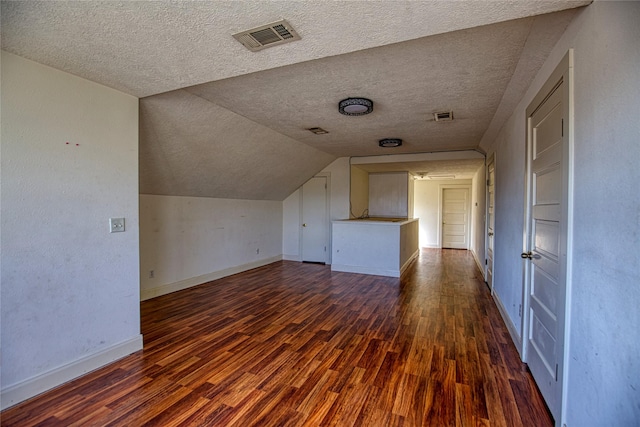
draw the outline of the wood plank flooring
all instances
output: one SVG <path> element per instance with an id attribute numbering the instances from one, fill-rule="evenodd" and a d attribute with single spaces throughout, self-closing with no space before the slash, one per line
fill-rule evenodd
<path id="1" fill-rule="evenodd" d="M 1 413 L 2 426 L 300 426 L 553 426 L 553 422 L 531 377 L 519 359 L 498 311 L 468 251 L 427 249 L 401 279 L 331 272 L 329 266 L 288 262 L 280 262 L 142 303 L 142 326 L 144 350 Z"/>

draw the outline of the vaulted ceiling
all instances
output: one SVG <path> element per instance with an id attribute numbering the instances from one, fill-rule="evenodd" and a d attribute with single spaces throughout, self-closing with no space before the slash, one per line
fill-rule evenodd
<path id="1" fill-rule="evenodd" d="M 519 100 L 577 10 L 591 1 L 535 0 L 452 1 L 235 1 L 201 2 L 53 1 L 1 2 L 2 49 L 140 97 L 140 192 L 151 194 L 282 200 L 337 157 L 475 149 L 482 151 L 490 143 Z M 230 36 L 237 32 L 285 18 L 303 39 L 252 53 Z M 356 118 L 338 114 L 337 104 L 342 98 L 363 96 L 374 101 L 373 113 Z M 377 147 L 379 138 L 403 138 L 403 146 L 393 149 Z M 433 112 L 453 110 L 453 122 L 434 122 Z M 316 136 L 306 129 L 319 126 L 330 133 Z"/>

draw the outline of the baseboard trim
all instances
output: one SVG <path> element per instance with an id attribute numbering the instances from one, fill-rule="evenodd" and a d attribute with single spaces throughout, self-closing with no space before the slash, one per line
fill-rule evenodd
<path id="1" fill-rule="evenodd" d="M 6 409 L 17 404 L 56 387 L 97 369 L 117 360 L 127 356 L 143 348 L 143 338 L 141 334 L 131 339 L 115 345 L 91 355 L 86 356 L 80 359 L 3 389 L 0 394 L 0 410 Z"/>
<path id="2" fill-rule="evenodd" d="M 301 256 L 299 255 L 293 255 L 283 254 L 282 256 L 282 260 L 289 261 L 293 261 L 302 262 Z"/>
<path id="3" fill-rule="evenodd" d="M 383 269 L 371 267 L 357 266 L 350 265 L 332 264 L 331 269 L 332 271 L 352 273 L 374 275 L 392 277 L 400 277 L 401 272 L 399 270 Z"/>
<path id="4" fill-rule="evenodd" d="M 144 301 L 153 298 L 189 288 L 195 286 L 255 268 L 261 267 L 283 259 L 282 255 L 268 258 L 232 267 L 198 276 L 172 283 L 158 286 L 153 288 L 145 289 L 141 290 L 141 300 Z"/>
<path id="5" fill-rule="evenodd" d="M 499 312 L 506 326 L 508 331 L 521 359 L 522 359 L 522 355 L 521 351 L 522 347 L 522 340 L 515 326 L 512 322 L 509 317 L 506 309 L 500 299 L 498 294 L 494 292 L 493 297 Z"/>
<path id="6" fill-rule="evenodd" d="M 400 270 L 400 275 L 402 275 L 405 271 L 411 264 L 419 255 L 420 253 L 420 249 L 417 249 L 408 259 L 403 265 Z"/>

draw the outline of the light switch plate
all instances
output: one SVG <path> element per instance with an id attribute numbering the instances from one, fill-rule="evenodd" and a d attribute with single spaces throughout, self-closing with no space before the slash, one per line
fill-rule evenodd
<path id="1" fill-rule="evenodd" d="M 110 218 L 109 221 L 110 229 L 110 233 L 120 232 L 124 232 L 125 230 L 125 218 Z"/>

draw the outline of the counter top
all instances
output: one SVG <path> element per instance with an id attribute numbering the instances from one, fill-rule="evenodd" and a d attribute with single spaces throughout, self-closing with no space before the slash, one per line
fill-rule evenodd
<path id="1" fill-rule="evenodd" d="M 355 218 L 353 219 L 335 220 L 331 222 L 336 223 L 362 224 L 369 224 L 392 225 L 404 225 L 414 221 L 418 221 L 418 218 L 397 218 L 375 217 L 371 217 L 369 218 Z"/>

